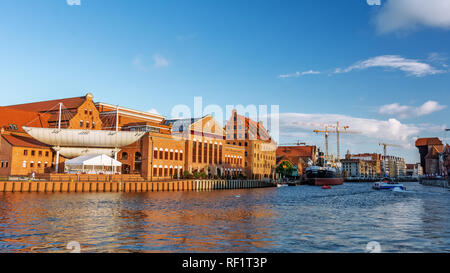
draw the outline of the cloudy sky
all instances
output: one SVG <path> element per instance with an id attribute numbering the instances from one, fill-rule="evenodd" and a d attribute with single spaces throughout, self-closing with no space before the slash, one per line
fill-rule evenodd
<path id="1" fill-rule="evenodd" d="M 379 141 L 400 144 L 403 148 L 393 148 L 389 152 L 406 157 L 408 162 L 418 161 L 418 154 L 413 144 L 415 138 L 430 136 L 445 137 L 444 128 L 449 128 L 450 104 L 450 2 L 445 0 L 372 0 L 336 1 L 331 0 L 279 1 L 270 0 L 186 1 L 156 0 L 149 1 L 127 0 L 104 1 L 84 0 L 56 0 L 47 1 L 3 0 L 0 10 L 0 89 L 3 94 L 0 105 L 4 105 L 82 95 L 91 91 L 97 100 L 170 116 L 172 107 L 181 104 L 193 106 L 195 96 L 202 96 L 203 104 L 232 105 L 280 105 L 279 142 L 284 143 L 300 141 L 323 146 L 323 136 L 316 135 L 311 131 L 338 121 L 358 134 L 342 135 L 342 152 L 382 152 Z M 336 138 L 330 137 L 330 150 L 335 153 Z"/>

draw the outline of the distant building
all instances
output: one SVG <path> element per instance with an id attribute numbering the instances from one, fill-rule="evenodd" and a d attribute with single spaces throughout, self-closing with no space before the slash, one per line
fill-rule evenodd
<path id="1" fill-rule="evenodd" d="M 444 158 L 443 164 L 444 168 L 444 175 L 448 177 L 450 172 L 450 145 L 447 144 L 445 148 L 444 154 Z"/>
<path id="2" fill-rule="evenodd" d="M 440 174 L 442 173 L 442 158 L 440 158 L 440 154 L 443 154 L 444 150 L 444 146 L 439 138 L 420 138 L 416 140 L 415 146 L 419 149 L 420 157 L 420 163 L 423 169 L 425 174 L 431 175 Z"/>
<path id="3" fill-rule="evenodd" d="M 353 154 L 351 154 L 347 153 L 345 157 L 346 160 L 351 159 L 355 159 L 363 161 L 369 165 L 370 165 L 370 176 L 373 177 L 381 176 L 382 174 L 382 169 L 381 171 L 382 163 L 382 156 L 381 154 L 373 153 Z"/>
<path id="4" fill-rule="evenodd" d="M 406 176 L 406 166 L 405 159 L 400 157 L 392 156 L 388 156 L 384 157 L 383 155 L 383 161 L 382 166 L 385 171 L 385 173 L 391 177 L 395 177 Z M 386 166 L 384 166 L 384 162 L 386 162 Z"/>
<path id="5" fill-rule="evenodd" d="M 297 176 L 301 176 L 304 170 L 307 166 L 309 162 L 313 163 L 316 162 L 317 148 L 316 146 L 279 146 L 276 151 L 276 165 L 278 166 L 286 161 L 288 162 L 297 169 Z"/>
<path id="6" fill-rule="evenodd" d="M 423 169 L 420 163 L 415 163 L 417 164 L 406 164 L 406 176 L 418 177 L 423 175 Z"/>
<path id="7" fill-rule="evenodd" d="M 358 159 L 343 159 L 345 160 L 341 160 L 342 168 L 345 177 L 364 177 L 369 178 L 376 177 L 377 175 L 376 170 L 373 164 L 372 165 L 369 161 Z"/>

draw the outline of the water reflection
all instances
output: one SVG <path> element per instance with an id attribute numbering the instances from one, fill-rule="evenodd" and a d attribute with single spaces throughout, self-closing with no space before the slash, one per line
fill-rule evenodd
<path id="1" fill-rule="evenodd" d="M 368 241 L 380 241 L 383 251 L 422 252 L 449 251 L 449 192 L 442 189 L 423 187 L 418 184 L 411 184 L 412 192 L 408 194 L 372 191 L 369 184 L 347 184 L 328 191 L 309 186 L 203 192 L 102 193 L 0 193 L 0 252 L 65 252 L 67 242 L 74 241 L 80 242 L 82 252 L 321 252 L 363 252 Z"/>

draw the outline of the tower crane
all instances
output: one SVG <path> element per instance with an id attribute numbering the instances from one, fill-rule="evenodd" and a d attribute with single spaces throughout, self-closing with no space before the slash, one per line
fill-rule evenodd
<path id="1" fill-rule="evenodd" d="M 298 141 L 295 143 L 287 143 L 279 144 L 279 146 L 297 146 L 306 145 L 306 142 L 302 142 Z"/>
<path id="2" fill-rule="evenodd" d="M 396 144 L 380 143 L 379 144 L 381 147 L 382 145 L 384 150 L 383 163 L 383 171 L 385 176 L 386 172 L 386 164 L 387 148 L 388 146 L 393 147 L 403 147 L 401 146 Z"/>
<path id="3" fill-rule="evenodd" d="M 324 133 L 325 135 L 325 155 L 328 160 L 328 138 L 329 134 L 334 133 L 337 135 L 337 157 L 339 161 L 340 159 L 340 134 L 344 133 L 349 134 L 356 134 L 359 132 L 352 131 L 348 131 L 349 126 L 340 126 L 339 122 L 338 121 L 336 125 L 326 125 L 324 126 L 324 130 L 315 130 L 312 132 L 319 133 Z M 328 130 L 328 128 L 331 128 L 335 130 Z"/>

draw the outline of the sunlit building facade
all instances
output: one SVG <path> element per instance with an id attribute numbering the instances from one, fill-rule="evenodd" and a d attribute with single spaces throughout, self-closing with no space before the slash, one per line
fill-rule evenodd
<path id="1" fill-rule="evenodd" d="M 144 179 L 156 181 L 197 174 L 203 177 L 245 177 L 255 179 L 271 178 L 275 167 L 275 154 L 276 146 L 262 125 L 247 118 L 242 118 L 247 125 L 248 134 L 255 134 L 255 139 L 242 140 L 238 145 L 237 140 L 227 139 L 227 127 L 220 124 L 210 115 L 199 118 L 169 120 L 161 115 L 94 101 L 91 92 L 86 96 L 0 107 L 0 125 L 1 129 L 0 142 L 0 176 L 28 176 L 34 173 L 48 173 L 63 172 L 66 160 L 89 154 L 103 154 L 113 157 L 122 163 L 120 174 L 140 174 Z"/>

